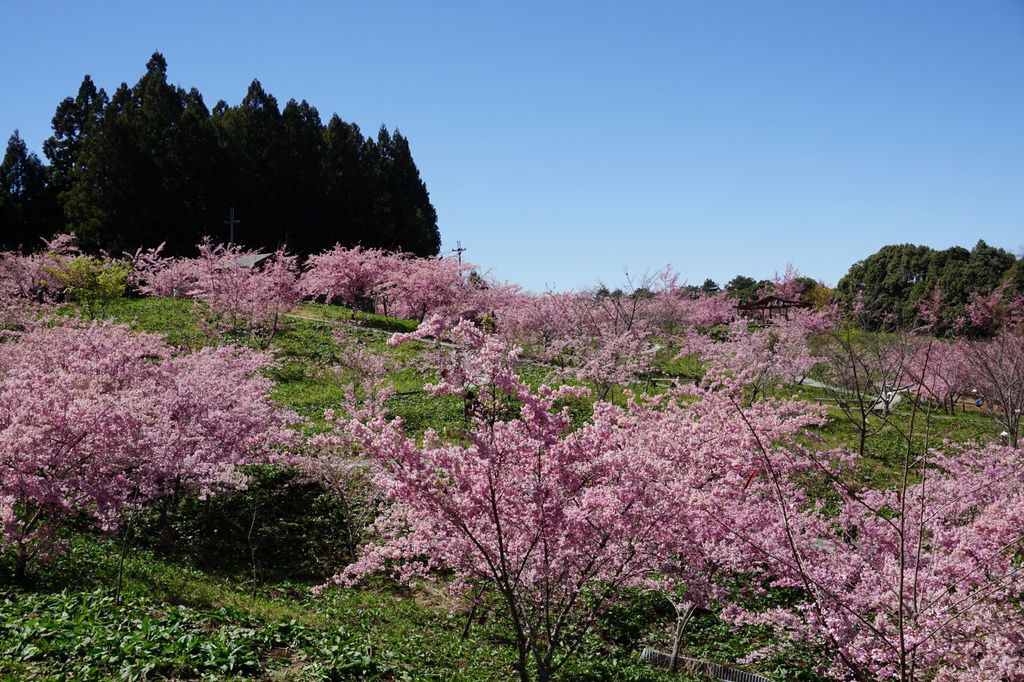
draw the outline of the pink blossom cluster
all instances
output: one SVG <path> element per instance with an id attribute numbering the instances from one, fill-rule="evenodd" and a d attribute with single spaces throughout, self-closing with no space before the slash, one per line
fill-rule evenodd
<path id="1" fill-rule="evenodd" d="M 913 387 L 922 387 L 922 398 L 938 403 L 944 410 L 951 413 L 955 412 L 961 399 L 970 393 L 973 387 L 976 393 L 979 382 L 973 374 L 965 353 L 966 347 L 964 343 L 959 341 L 952 342 L 936 340 L 919 344 L 907 368 L 907 379 Z"/>
<path id="2" fill-rule="evenodd" d="M 60 296 L 63 287 L 54 275 L 54 270 L 65 260 L 74 257 L 80 253 L 74 242 L 74 235 L 61 234 L 48 241 L 44 240 L 45 248 L 29 254 L 24 254 L 17 252 L 0 252 L 0 292 L 35 301 L 52 301 Z"/>
<path id="3" fill-rule="evenodd" d="M 218 331 L 246 336 L 266 347 L 279 328 L 282 316 L 291 310 L 300 300 L 297 258 L 280 249 L 260 262 L 250 266 L 243 260 L 254 255 L 236 246 L 214 245 L 207 241 L 199 246 L 199 265 L 193 296 L 208 306 L 208 319 Z"/>
<path id="4" fill-rule="evenodd" d="M 1024 323 L 1024 296 L 1013 295 L 1008 292 L 1008 285 L 1004 284 L 985 296 L 975 293 L 971 293 L 967 309 L 966 319 L 958 320 L 956 326 L 961 329 L 971 326 L 978 333 L 989 335 L 997 332 L 1004 328 L 1019 329 Z"/>
<path id="5" fill-rule="evenodd" d="M 428 317 L 444 317 L 452 327 L 461 319 L 471 319 L 479 322 L 510 306 L 519 288 L 490 281 L 477 273 L 476 267 L 453 258 L 419 258 L 410 254 L 388 252 L 378 249 L 346 248 L 339 245 L 328 251 L 309 257 L 302 275 L 300 289 L 304 295 L 357 307 L 367 307 L 384 314 L 424 321 Z"/>
<path id="6" fill-rule="evenodd" d="M 321 298 L 331 303 L 338 303 L 357 307 L 364 302 L 376 305 L 382 297 L 385 284 L 398 261 L 394 254 L 380 249 L 365 249 L 360 246 L 346 248 L 338 244 L 333 249 L 308 257 L 299 287 L 303 295 L 315 298 Z"/>
<path id="7" fill-rule="evenodd" d="M 136 251 L 131 257 L 132 267 L 130 283 L 141 295 L 155 297 L 191 297 L 196 295 L 202 264 L 198 258 L 168 258 L 161 255 L 164 245 L 162 244 L 156 248 Z"/>
<path id="8" fill-rule="evenodd" d="M 235 245 L 214 244 L 208 238 L 198 246 L 199 254 L 196 258 L 166 258 L 161 255 L 162 245 L 154 249 L 137 251 L 132 258 L 133 270 L 130 279 L 138 292 L 150 296 L 178 296 L 192 298 L 202 303 L 198 311 L 212 331 L 249 338 L 265 348 L 280 327 L 283 315 L 289 312 L 300 300 L 297 259 L 282 249 L 259 260 L 259 255 Z"/>
<path id="9" fill-rule="evenodd" d="M 123 326 L 107 323 L 38 327 L 0 345 L 0 535 L 4 545 L 15 545 L 25 559 L 42 546 L 54 528 L 77 515 L 91 518 L 101 529 L 113 529 L 127 510 L 182 487 L 202 495 L 245 484 L 238 465 L 266 460 L 279 445 L 290 442 L 292 434 L 286 427 L 294 416 L 273 405 L 268 397 L 273 383 L 259 373 L 270 363 L 266 355 L 230 346 L 177 354 L 157 336 L 135 333 Z"/>
<path id="10" fill-rule="evenodd" d="M 771 624 L 783 641 L 799 640 L 822 645 L 835 654 L 829 671 L 838 679 L 947 680 L 1019 679 L 1024 673 L 1024 616 L 1016 599 L 1024 585 L 1024 574 L 1017 558 L 1023 542 L 1024 486 L 1019 479 L 1020 452 L 997 447 L 928 454 L 926 460 L 910 464 L 919 481 L 905 481 L 895 490 L 862 489 L 846 483 L 838 464 L 850 462 L 845 452 L 775 451 L 763 450 L 764 470 L 771 475 L 751 485 L 752 500 L 741 512 L 761 521 L 760 533 L 735 533 L 750 556 L 747 568 L 778 586 L 798 588 L 806 597 L 794 607 L 751 613 L 733 606 L 725 614 L 739 622 Z M 838 498 L 838 514 L 827 510 L 823 500 L 811 500 L 801 485 L 783 472 L 795 458 L 805 460 L 829 482 Z"/>
<path id="11" fill-rule="evenodd" d="M 684 337 L 681 354 L 698 356 L 706 366 L 702 384 L 709 388 L 742 392 L 748 391 L 751 402 L 773 385 L 800 383 L 817 361 L 810 351 L 809 338 L 812 331 L 821 329 L 824 324 L 820 315 L 809 313 L 795 316 L 766 327 L 751 326 L 746 320 L 738 320 L 730 324 L 726 338 L 693 332 Z"/>

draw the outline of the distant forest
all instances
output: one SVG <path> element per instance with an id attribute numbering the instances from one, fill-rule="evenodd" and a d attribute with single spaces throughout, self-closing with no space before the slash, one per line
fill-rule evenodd
<path id="1" fill-rule="evenodd" d="M 423 256 L 437 254 L 440 244 L 437 217 L 405 137 L 382 126 L 375 138 L 364 136 L 357 125 L 343 121 L 336 113 L 325 125 L 316 109 L 307 102 L 291 100 L 283 107 L 254 79 L 241 103 L 234 107 L 221 100 L 209 110 L 200 92 L 167 83 L 165 58 L 157 52 L 148 61 L 145 73 L 133 87 L 122 83 L 110 97 L 86 75 L 76 95 L 59 102 L 52 121 L 53 134 L 42 146 L 48 165 L 28 150 L 16 130 L 10 139 L 0 169 L 0 248 L 36 248 L 40 238 L 73 231 L 85 248 L 115 253 L 166 242 L 168 255 L 192 255 L 197 242 L 206 235 L 227 242 L 229 206 L 236 209 L 236 240 L 256 249 L 283 246 L 303 255 L 323 250 L 337 243 L 408 251 Z"/>
<path id="2" fill-rule="evenodd" d="M 1024 258 L 1018 258 L 1012 253 L 979 240 L 970 250 L 959 245 L 940 251 L 924 245 L 902 244 L 885 246 L 863 260 L 853 264 L 833 289 L 823 287 L 810 277 L 800 277 L 804 300 L 818 304 L 833 301 L 850 310 L 858 299 L 863 310 L 863 321 L 871 328 L 912 325 L 918 318 L 920 305 L 939 291 L 941 302 L 939 319 L 932 329 L 936 334 L 948 333 L 966 313 L 973 296 L 985 296 L 1002 287 L 1007 294 L 1024 296 Z M 770 284 L 768 280 L 757 280 L 744 275 L 738 275 L 723 287 L 730 296 L 742 302 L 754 300 Z M 708 293 L 719 291 L 719 285 L 712 280 L 707 280 L 698 288 Z"/>

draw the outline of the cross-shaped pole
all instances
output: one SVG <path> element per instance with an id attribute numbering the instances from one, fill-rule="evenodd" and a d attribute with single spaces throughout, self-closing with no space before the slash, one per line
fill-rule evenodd
<path id="1" fill-rule="evenodd" d="M 235 208 L 230 206 L 229 211 L 229 219 L 223 222 L 229 226 L 229 244 L 233 246 L 234 244 L 234 226 L 242 221 L 235 218 Z"/>

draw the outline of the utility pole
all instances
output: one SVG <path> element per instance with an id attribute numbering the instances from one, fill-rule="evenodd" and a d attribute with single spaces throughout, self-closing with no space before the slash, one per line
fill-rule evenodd
<path id="1" fill-rule="evenodd" d="M 234 231 L 235 225 L 242 221 L 235 219 L 235 208 L 230 206 L 229 213 L 229 219 L 223 222 L 228 225 L 230 230 L 229 243 L 232 247 L 234 244 Z"/>
<path id="2" fill-rule="evenodd" d="M 457 247 L 454 249 L 452 249 L 452 252 L 457 254 L 458 262 L 461 263 L 462 261 L 462 253 L 468 250 L 461 246 L 461 241 L 457 241 Z"/>

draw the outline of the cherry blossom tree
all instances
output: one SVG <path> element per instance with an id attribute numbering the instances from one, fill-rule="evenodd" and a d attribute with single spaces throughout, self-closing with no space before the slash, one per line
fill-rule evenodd
<path id="1" fill-rule="evenodd" d="M 941 329 L 943 321 L 944 308 L 943 301 L 943 292 L 939 281 L 933 288 L 930 294 L 919 302 L 917 309 L 918 317 L 923 330 L 933 333 L 938 333 Z"/>
<path id="2" fill-rule="evenodd" d="M 453 258 L 420 258 L 402 255 L 387 275 L 383 285 L 389 309 L 393 315 L 422 321 L 432 312 L 439 311 L 456 302 L 466 286 L 466 275 L 474 269 L 473 265 L 461 262 Z"/>
<path id="3" fill-rule="evenodd" d="M 795 640 L 823 646 L 835 655 L 829 671 L 840 680 L 962 680 L 1017 679 L 1024 675 L 1024 617 L 1017 598 L 1024 585 L 1024 571 L 1017 560 L 1024 541 L 1021 531 L 1024 512 L 1024 487 L 1018 474 L 1021 464 L 1019 451 L 999 447 L 954 449 L 942 453 L 915 445 L 913 431 L 906 435 L 906 448 L 897 484 L 892 490 L 870 490 L 851 482 L 849 472 L 855 461 L 850 452 L 760 446 L 764 476 L 752 479 L 748 503 L 738 507 L 744 518 L 759 519 L 756 533 L 731 519 L 735 540 L 750 557 L 748 567 L 776 587 L 795 588 L 803 598 L 794 606 L 752 614 L 734 606 L 725 614 L 739 622 L 773 625 L 782 645 Z M 800 482 L 789 474 L 796 459 L 830 488 L 831 499 L 809 496 L 806 473 Z"/>
<path id="4" fill-rule="evenodd" d="M 55 276 L 54 269 L 66 260 L 78 256 L 80 252 L 75 244 L 75 236 L 68 234 L 60 234 L 49 240 L 42 240 L 46 248 L 29 254 L 14 252 L 0 252 L 0 288 L 28 300 L 41 301 L 54 301 L 63 293 L 65 286 Z"/>
<path id="5" fill-rule="evenodd" d="M 686 310 L 683 318 L 692 326 L 702 328 L 711 327 L 730 323 L 736 318 L 736 305 L 734 300 L 728 298 L 727 292 L 721 291 L 713 294 L 699 293 L 694 297 L 686 300 Z"/>
<path id="6" fill-rule="evenodd" d="M 747 320 L 739 319 L 730 324 L 727 338 L 723 339 L 694 332 L 684 337 L 682 355 L 696 354 L 707 365 L 701 384 L 710 388 L 730 387 L 742 389 L 749 402 L 753 402 L 773 385 L 797 383 L 803 379 L 816 362 L 808 347 L 808 333 L 804 326 L 795 322 L 785 321 L 766 327 L 752 327 Z"/>
<path id="7" fill-rule="evenodd" d="M 962 357 L 966 360 L 971 386 L 979 392 L 986 409 L 995 421 L 1005 429 L 1010 445 L 1016 449 L 1019 441 L 1021 411 L 1024 410 L 1024 328 L 1006 325 L 991 339 L 969 340 L 962 343 Z"/>
<path id="8" fill-rule="evenodd" d="M 794 267 L 792 263 L 788 263 L 786 268 L 782 275 L 776 272 L 773 280 L 765 294 L 769 293 L 784 299 L 794 301 L 798 301 L 802 299 L 804 284 L 801 280 L 800 272 Z"/>
<path id="9" fill-rule="evenodd" d="M 968 360 L 964 353 L 965 345 L 961 342 L 936 341 L 920 343 L 908 367 L 908 376 L 911 384 L 922 386 L 924 390 L 923 397 L 936 402 L 949 414 L 955 413 L 957 402 L 970 391 L 971 374 Z"/>
<path id="10" fill-rule="evenodd" d="M 206 305 L 201 311 L 210 327 L 222 333 L 244 336 L 252 340 L 262 347 L 267 347 L 280 327 L 282 316 L 294 307 L 300 299 L 296 257 L 279 250 L 261 262 L 253 265 L 244 260 L 253 255 L 236 246 L 214 245 L 208 240 L 199 246 L 199 264 L 193 296 Z"/>
<path id="11" fill-rule="evenodd" d="M 290 442 L 291 432 L 284 427 L 294 417 L 269 402 L 270 381 L 258 373 L 270 361 L 263 355 L 229 346 L 176 356 L 158 336 L 132 333 L 125 327 L 105 322 L 84 326 L 38 327 L 0 345 L 0 512 L 3 545 L 16 552 L 20 575 L 31 559 L 46 552 L 57 528 L 77 515 L 89 518 L 102 530 L 114 530 L 125 511 L 161 496 L 188 489 L 202 495 L 245 484 L 237 466 L 266 459 L 277 444 Z"/>
<path id="12" fill-rule="evenodd" d="M 529 389 L 515 372 L 519 351 L 465 320 L 450 332 L 459 348 L 467 349 L 429 390 L 437 394 L 471 396 L 473 427 L 457 442 L 444 442 L 437 433 L 427 431 L 421 443 L 403 433 L 402 421 L 379 414 L 367 421 L 351 420 L 346 430 L 377 468 L 376 480 L 392 504 L 370 529 L 379 539 L 364 548 L 362 556 L 335 579 L 350 585 L 368 574 L 382 571 L 408 582 L 454 572 L 456 591 L 486 585 L 499 595 L 516 640 L 519 679 L 549 680 L 578 648 L 597 617 L 626 585 L 687 585 L 688 600 L 700 601 L 711 592 L 708 576 L 720 563 L 721 528 L 707 523 L 706 490 L 741 491 L 751 473 L 753 435 L 743 426 L 726 393 L 701 391 L 633 399 L 624 407 L 598 401 L 591 422 L 571 432 L 568 411 L 558 408 L 559 401 L 583 394 L 579 387 Z M 803 405 L 760 402 L 753 410 L 762 437 L 774 443 L 815 419 Z"/>
<path id="13" fill-rule="evenodd" d="M 399 257 L 380 249 L 365 249 L 360 246 L 349 248 L 343 247 L 339 244 L 332 249 L 312 256 L 307 261 L 300 282 L 300 289 L 303 295 L 324 299 L 329 302 L 336 302 L 372 311 L 377 300 L 383 293 L 383 288 L 390 275 L 398 267 Z"/>
<path id="14" fill-rule="evenodd" d="M 900 333 L 880 334 L 863 334 L 851 322 L 839 326 L 821 338 L 818 347 L 819 362 L 814 365 L 812 374 L 850 424 L 858 431 L 858 454 L 864 456 L 868 439 L 890 423 L 890 413 L 898 398 L 914 381 L 916 363 L 916 376 L 920 377 L 930 371 L 931 361 L 924 362 L 924 356 L 919 355 L 920 343 L 914 336 Z"/>
<path id="15" fill-rule="evenodd" d="M 975 292 L 971 292 L 965 315 L 954 322 L 954 330 L 963 336 L 985 337 L 993 335 L 1005 327 L 1017 328 L 1024 324 L 1024 296 L 1016 295 L 1010 292 L 1007 282 L 985 295 Z"/>
<path id="16" fill-rule="evenodd" d="M 170 258 L 162 256 L 163 244 L 151 249 L 140 249 L 131 255 L 132 270 L 129 282 L 141 295 L 155 297 L 194 297 L 198 289 L 198 283 L 202 269 L 202 262 L 196 258 Z"/>

